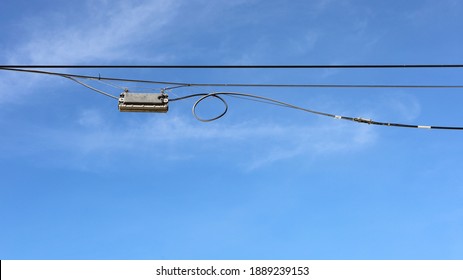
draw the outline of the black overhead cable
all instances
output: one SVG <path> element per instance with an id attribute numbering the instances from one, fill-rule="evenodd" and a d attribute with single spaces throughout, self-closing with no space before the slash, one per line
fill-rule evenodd
<path id="1" fill-rule="evenodd" d="M 196 69 L 200 68 L 231 69 L 287 69 L 330 69 L 337 68 L 339 69 L 344 68 L 348 69 L 363 68 L 463 68 L 463 64 L 369 64 L 347 65 L 341 65 L 337 64 L 329 65 L 299 65 L 294 65 L 0 65 L 0 68 L 19 68 L 28 69 L 33 68 L 37 69 L 41 68 L 58 69 L 71 68 L 89 69 L 93 68 L 102 69 L 122 69 L 163 68 L 182 68 L 186 69 L 191 68 Z"/>

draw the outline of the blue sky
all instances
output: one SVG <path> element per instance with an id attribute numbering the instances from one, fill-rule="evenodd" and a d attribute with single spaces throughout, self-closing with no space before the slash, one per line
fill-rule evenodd
<path id="1" fill-rule="evenodd" d="M 0 162 L 2 182 L 0 188 L 0 259 L 463 259 L 463 186 L 461 132 L 377 127 L 326 118 L 243 100 L 229 99 L 230 111 L 224 118 L 212 123 L 198 123 L 191 114 L 192 101 L 171 103 L 168 114 L 119 113 L 116 102 L 65 79 L 22 73 L 0 72 L 0 84 L 3 94 L 0 113 Z M 434 64 L 462 64 L 461 39 L 463 4 L 459 1 L 351 1 L 347 0 L 283 1 L 39 1 L 7 0 L 0 3 L 0 64 Z M 463 126 L 460 90 L 362 89 L 302 89 L 234 88 L 229 90 L 258 94 L 317 110 L 343 115 L 425 125 Z M 386 69 L 290 70 L 236 69 L 80 70 L 71 73 L 142 79 L 205 83 L 461 84 L 462 69 Z M 211 116 L 220 110 L 219 103 L 211 101 L 198 109 L 200 114 Z M 171 96 L 223 89 L 188 88 L 171 91 Z M 156 86 L 141 84 L 118 84 L 130 89 L 157 92 Z M 121 90 L 99 84 L 93 84 L 117 96 Z"/>

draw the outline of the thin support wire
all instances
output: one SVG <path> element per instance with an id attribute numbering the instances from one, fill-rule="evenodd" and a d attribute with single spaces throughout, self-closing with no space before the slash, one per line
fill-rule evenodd
<path id="1" fill-rule="evenodd" d="M 62 77 L 69 79 L 79 84 L 96 92 L 106 96 L 114 99 L 119 100 L 119 97 L 112 95 L 101 90 L 95 88 L 80 81 L 72 77 L 63 75 Z"/>

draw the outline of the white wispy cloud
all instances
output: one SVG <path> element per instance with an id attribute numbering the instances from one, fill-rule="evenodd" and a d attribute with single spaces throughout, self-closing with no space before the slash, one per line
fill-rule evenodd
<path id="1" fill-rule="evenodd" d="M 80 116 L 77 119 L 77 123 L 83 127 L 91 128 L 94 127 L 102 127 L 106 125 L 107 125 L 101 113 L 94 109 L 88 109 L 80 112 Z"/>
<path id="2" fill-rule="evenodd" d="M 403 15 L 411 24 L 420 26 L 432 24 L 435 25 L 436 16 L 444 14 L 448 17 L 452 17 L 459 18 L 463 7 L 462 2 L 457 0 L 444 0 L 439 2 L 439 6 L 433 1 L 421 1 L 414 10 L 408 11 Z"/>
<path id="3" fill-rule="evenodd" d="M 154 1 L 135 2 L 127 1 L 95 1 L 87 2 L 81 16 L 82 20 L 70 21 L 59 15 L 50 14 L 28 20 L 29 24 L 27 38 L 23 40 L 24 43 L 13 51 L 7 51 L 9 58 L 9 63 L 14 64 L 26 63 L 37 64 L 68 64 L 100 61 L 140 59 L 137 52 L 132 52 L 136 45 L 148 37 L 162 32 L 162 28 L 168 24 L 175 15 L 176 5 L 173 1 L 158 0 Z M 163 60 L 163 55 L 150 57 L 151 60 Z"/>
<path id="4" fill-rule="evenodd" d="M 305 54 L 310 51 L 314 49 L 319 39 L 320 33 L 314 30 L 307 30 L 306 33 L 296 39 L 291 40 L 290 44 L 294 52 L 299 55 Z"/>
<path id="5" fill-rule="evenodd" d="M 173 22 L 183 1 L 169 1 L 165 0 L 149 1 L 113 1 L 95 0 L 82 3 L 78 18 L 71 16 L 72 20 L 62 15 L 59 10 L 55 12 L 44 11 L 40 15 L 19 19 L 22 23 L 22 36 L 16 45 L 0 51 L 0 57 L 4 64 L 67 64 L 130 63 L 137 62 L 152 63 L 161 62 L 172 58 L 175 54 L 158 52 L 147 49 L 143 43 L 154 37 L 160 38 L 168 33 L 166 27 Z M 0 71 L 0 84 L 7 98 L 3 98 L 0 103 L 13 102 L 21 102 L 27 94 L 47 84 L 51 78 L 41 75 Z"/>
<path id="6" fill-rule="evenodd" d="M 421 107 L 420 103 L 417 98 L 413 95 L 408 94 L 403 92 L 399 94 L 391 94 L 387 97 L 383 99 L 381 105 L 389 108 L 388 113 L 389 117 L 396 115 L 396 118 L 400 119 L 404 122 L 414 121 L 416 119 L 421 115 Z"/>
<path id="7" fill-rule="evenodd" d="M 142 120 L 133 121 L 124 121 L 118 124 L 105 122 L 102 113 L 95 110 L 81 112 L 81 116 L 67 129 L 57 129 L 43 128 L 40 133 L 29 137 L 38 139 L 35 143 L 41 143 L 43 149 L 50 154 L 66 154 L 75 160 L 71 161 L 72 165 L 80 163 L 93 164 L 105 159 L 109 162 L 117 156 L 122 154 L 129 155 L 143 155 L 149 158 L 158 158 L 162 146 L 162 159 L 172 161 L 193 160 L 205 153 L 214 154 L 233 159 L 236 164 L 244 170 L 251 171 L 294 159 L 311 159 L 321 155 L 348 154 L 373 145 L 377 138 L 377 129 L 367 125 L 356 124 L 344 121 L 308 119 L 307 124 L 300 124 L 265 123 L 261 121 L 247 121 L 235 124 L 228 124 L 220 122 L 205 124 L 179 116 L 172 115 L 167 117 L 163 115 L 148 116 Z M 99 159 L 95 160 L 94 155 L 98 155 Z M 249 143 L 261 143 L 255 145 Z"/>

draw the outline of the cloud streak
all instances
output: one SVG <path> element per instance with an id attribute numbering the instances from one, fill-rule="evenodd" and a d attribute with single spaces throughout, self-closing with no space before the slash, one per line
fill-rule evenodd
<path id="1" fill-rule="evenodd" d="M 36 131 L 36 135 L 26 135 L 47 154 L 66 154 L 66 158 L 73 158 L 72 165 L 83 166 L 98 164 L 98 162 L 115 162 L 119 156 L 142 155 L 148 159 L 159 158 L 160 154 L 165 162 L 198 160 L 204 154 L 215 154 L 217 158 L 232 160 L 236 166 L 246 171 L 252 171 L 295 159 L 313 159 L 314 157 L 338 154 L 349 154 L 374 144 L 377 138 L 377 131 L 370 126 L 334 120 L 308 120 L 307 124 L 297 124 L 287 125 L 280 123 L 264 123 L 260 121 L 247 121 L 236 124 L 216 123 L 205 124 L 174 115 L 166 116 L 162 115 L 127 121 L 121 123 L 105 122 L 101 112 L 93 110 L 83 112 L 73 125 L 57 129 L 48 127 Z M 22 149 L 24 147 L 6 147 L 11 150 Z"/>
<path id="2" fill-rule="evenodd" d="M 69 19 L 61 15 L 59 11 L 53 13 L 47 12 L 39 17 L 23 18 L 27 30 L 23 32 L 21 43 L 0 52 L 4 64 L 81 64 L 104 63 L 113 64 L 118 62 L 123 63 L 140 61 L 157 63 L 172 58 L 174 54 L 150 52 L 148 56 L 142 43 L 155 36 L 159 38 L 165 34 L 164 28 L 173 22 L 181 2 L 165 1 L 167 0 L 133 2 L 125 1 L 105 1 L 87 1 L 79 13 L 78 21 L 74 16 Z M 0 70 L 0 84 L 7 97 L 2 99 L 0 103 L 11 102 L 19 102 L 34 89 L 45 84 L 50 78 L 45 76 L 21 73 L 10 73 Z"/>
<path id="3" fill-rule="evenodd" d="M 131 60 L 136 59 L 137 52 L 133 52 L 133 48 L 141 41 L 157 33 L 161 33 L 161 29 L 169 23 L 175 14 L 176 5 L 169 1 L 149 1 L 138 3 L 123 1 L 98 1 L 87 8 L 80 17 L 85 20 L 68 22 L 65 18 L 51 15 L 47 16 L 47 31 L 43 31 L 44 19 L 38 18 L 34 19 L 36 28 L 29 29 L 29 39 L 13 53 L 10 52 L 9 63 L 14 64 L 20 63 L 43 64 L 64 64 L 83 63 L 91 61 L 107 61 L 115 59 Z M 155 60 L 163 60 L 162 54 L 155 58 Z M 53 25 L 49 24 L 51 17 Z"/>

